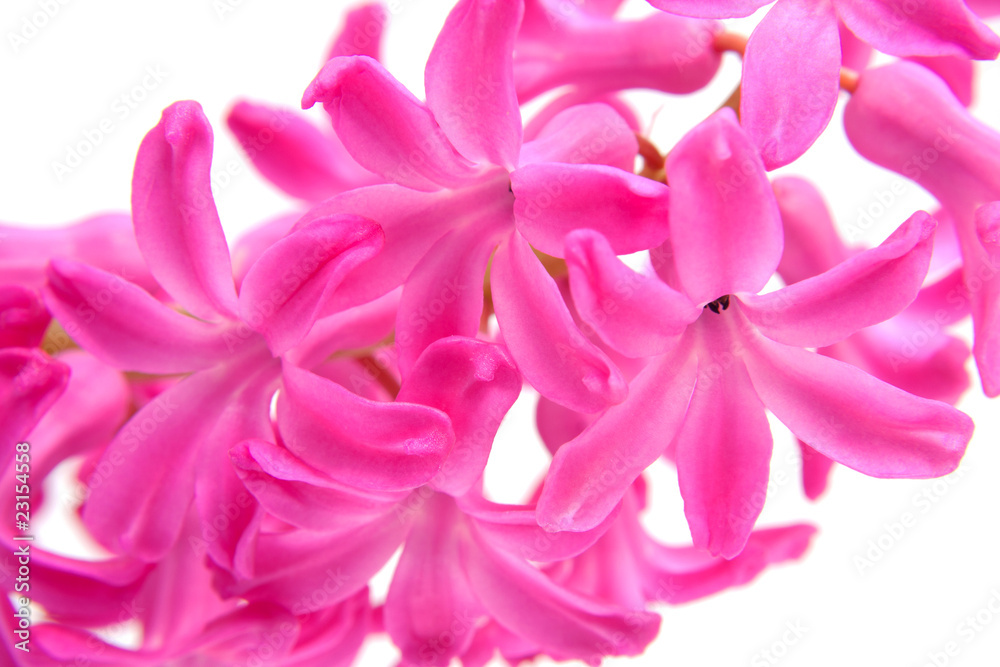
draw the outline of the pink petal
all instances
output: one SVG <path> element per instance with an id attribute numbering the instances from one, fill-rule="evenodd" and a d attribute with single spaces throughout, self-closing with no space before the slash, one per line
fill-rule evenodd
<path id="1" fill-rule="evenodd" d="M 363 589 L 354 596 L 333 607 L 297 617 L 301 629 L 292 654 L 284 663 L 290 667 L 349 667 L 354 663 L 358 652 L 368 635 L 377 631 L 375 624 L 376 618 L 370 605 L 368 589 Z"/>
<path id="2" fill-rule="evenodd" d="M 359 215 L 377 221 L 386 236 L 380 253 L 346 277 L 334 296 L 330 308 L 337 311 L 370 302 L 402 284 L 429 249 L 449 230 L 482 219 L 484 211 L 493 211 L 510 197 L 508 176 L 504 173 L 473 187 L 425 193 L 394 185 L 372 186 L 344 193 L 311 210 L 299 221 L 298 226 L 303 226 L 319 218 L 345 214 Z"/>
<path id="3" fill-rule="evenodd" d="M 592 228 L 606 236 L 618 255 L 649 249 L 660 244 L 669 236 L 668 215 L 671 191 L 663 184 L 616 168 L 602 165 L 574 165 L 562 163 L 527 164 L 511 173 L 511 185 L 515 196 L 514 213 L 518 229 L 535 248 L 547 254 L 562 258 L 566 233 L 579 228 Z"/>
<path id="4" fill-rule="evenodd" d="M 539 434 L 548 450 L 553 454 L 563 445 L 580 435 L 593 421 L 593 416 L 575 412 L 539 395 L 536 410 L 536 423 Z"/>
<path id="5" fill-rule="evenodd" d="M 525 143 L 522 147 L 521 164 L 532 162 L 530 150 L 528 145 L 540 137 L 548 124 L 558 115 L 574 107 L 592 104 L 603 104 L 612 108 L 625 122 L 634 133 L 642 130 L 642 124 L 633 108 L 617 94 L 596 92 L 585 89 L 574 88 L 569 91 L 555 98 L 533 116 L 524 127 L 524 139 Z M 606 151 L 599 151 L 603 155 Z"/>
<path id="6" fill-rule="evenodd" d="M 788 285 L 822 273 L 848 259 L 851 253 L 839 236 L 828 208 L 819 190 L 809 181 L 795 176 L 784 176 L 775 179 L 772 184 L 781 215 L 784 234 L 784 248 L 782 258 L 777 271 Z"/>
<path id="7" fill-rule="evenodd" d="M 946 404 L 914 396 L 874 378 L 853 366 L 798 348 L 786 346 L 752 334 L 744 337 L 748 353 L 743 357 L 755 388 L 767 408 L 802 440 L 821 454 L 867 475 L 883 478 L 926 478 L 944 475 L 955 469 L 972 434 L 973 424 L 967 416 Z"/>
<path id="8" fill-rule="evenodd" d="M 638 145 L 634 131 L 618 111 L 607 104 L 591 103 L 575 105 L 556 114 L 547 122 L 537 136 L 523 145 L 520 157 L 520 167 L 532 163 L 551 162 L 599 164 L 615 167 L 628 172 L 633 172 Z"/>
<path id="9" fill-rule="evenodd" d="M 447 667 L 454 657 L 461 655 L 472 640 L 475 617 L 480 615 L 478 603 L 469 588 L 459 554 L 460 543 L 468 528 L 453 500 L 440 494 L 432 494 L 427 497 L 415 519 L 392 579 L 385 604 L 385 622 L 387 632 L 401 652 L 404 663 Z"/>
<path id="10" fill-rule="evenodd" d="M 461 228 L 456 228 L 446 234 L 428 251 L 407 279 L 404 287 L 397 317 L 395 339 L 399 356 L 399 364 L 404 377 L 427 346 L 439 339 L 454 335 L 473 337 L 478 333 L 483 312 L 483 282 L 490 258 L 505 234 L 509 234 L 510 222 L 510 210 L 501 210 Z"/>
<path id="11" fill-rule="evenodd" d="M 800 347 L 823 347 L 844 339 L 860 329 L 882 322 L 903 310 L 916 298 L 926 275 L 932 253 L 936 220 L 925 213 L 918 211 L 878 247 L 862 252 L 821 274 L 763 295 L 741 295 L 742 312 L 763 334 L 779 342 Z"/>
<path id="12" fill-rule="evenodd" d="M 975 215 L 977 236 L 979 241 L 979 248 L 967 254 L 965 267 L 966 287 L 971 291 L 980 293 L 973 302 L 973 318 L 977 328 L 973 351 L 980 373 L 984 390 L 988 397 L 1000 396 L 1000 201 L 979 207 Z"/>
<path id="13" fill-rule="evenodd" d="M 302 107 L 308 109 L 320 101 L 330 116 L 338 136 L 347 150 L 359 164 L 389 181 L 419 190 L 432 191 L 443 187 L 454 187 L 467 180 L 472 173 L 471 166 L 453 147 L 430 111 L 377 62 L 365 56 L 338 57 L 329 60 L 304 93 Z"/>
<path id="14" fill-rule="evenodd" d="M 226 119 L 229 128 L 247 155 L 262 175 L 289 195 L 308 201 L 322 201 L 343 191 L 377 182 L 378 178 L 355 162 L 337 138 L 327 136 L 306 119 L 290 111 L 239 100 L 232 108 Z"/>
<path id="15" fill-rule="evenodd" d="M 436 408 L 449 416 L 455 433 L 455 446 L 439 472 L 430 482 L 435 489 L 456 496 L 466 493 L 481 476 L 491 449 L 496 432 L 504 416 L 520 394 L 522 382 L 512 359 L 503 347 L 469 338 L 455 336 L 439 340 L 425 349 L 402 384 L 397 400 Z"/>
<path id="16" fill-rule="evenodd" d="M 70 369 L 62 363 L 51 358 L 40 350 L 25 348 L 0 348 L 0 461 L 6 467 L 14 457 L 15 446 L 23 440 L 58 399 L 67 385 Z"/>
<path id="17" fill-rule="evenodd" d="M 742 551 L 764 503 L 767 487 L 772 446 L 772 436 L 763 405 L 740 358 L 734 356 L 733 314 L 725 311 L 717 315 L 706 310 L 693 331 L 699 336 L 699 376 L 684 422 L 673 441 L 681 493 L 684 499 L 684 508 L 695 546 L 709 551 L 712 555 L 732 559 Z"/>
<path id="18" fill-rule="evenodd" d="M 229 453 L 237 473 L 245 486 L 269 513 L 291 525 L 311 530 L 326 530 L 337 527 L 359 526 L 378 519 L 396 503 L 405 499 L 407 492 L 370 492 L 343 485 L 302 462 L 284 448 L 264 440 L 248 440 L 234 447 Z"/>
<path id="19" fill-rule="evenodd" d="M 699 317 L 702 310 L 681 293 L 674 290 L 656 277 L 643 275 L 634 271 L 617 258 L 608 241 L 598 233 L 591 230 L 577 230 L 566 236 L 566 257 L 574 303 L 581 317 L 613 348 L 630 357 L 644 357 L 665 353 L 690 323 Z"/>
<path id="20" fill-rule="evenodd" d="M 288 234 L 301 217 L 301 213 L 294 212 L 279 215 L 257 225 L 240 236 L 234 244 L 233 255 L 233 268 L 238 290 L 241 285 L 247 273 L 252 266 L 269 248 Z"/>
<path id="21" fill-rule="evenodd" d="M 273 353 L 278 355 L 300 342 L 308 333 L 316 319 L 327 313 L 333 294 L 346 275 L 358 266 L 368 261 L 381 250 L 384 240 L 382 229 L 373 221 L 353 215 L 341 215 L 328 218 L 318 218 L 298 227 L 266 251 L 249 271 L 241 286 L 240 311 L 242 319 L 263 335 Z"/>
<path id="22" fill-rule="evenodd" d="M 379 2 L 373 2 L 358 7 L 346 13 L 343 27 L 340 32 L 335 38 L 327 55 L 326 60 L 341 56 L 364 55 L 377 61 L 381 60 L 380 55 L 384 29 L 389 19 L 388 10 Z"/>
<path id="23" fill-rule="evenodd" d="M 211 324 L 183 314 L 161 303 L 137 286 L 117 276 L 86 265 L 67 260 L 53 260 L 48 271 L 48 284 L 43 290 L 46 305 L 71 337 L 86 350 L 106 363 L 120 370 L 159 374 L 183 373 L 207 368 L 223 361 L 245 346 L 245 340 L 238 336 L 230 323 Z"/>
<path id="24" fill-rule="evenodd" d="M 467 550 L 464 560 L 473 591 L 488 613 L 500 625 L 526 640 L 530 641 L 557 660 L 578 659 L 596 667 L 608 655 L 639 655 L 659 631 L 659 617 L 649 612 L 633 611 L 587 598 L 560 587 L 533 566 L 519 558 L 498 551 L 477 540 L 476 547 Z"/>
<path id="25" fill-rule="evenodd" d="M 830 473 L 834 462 L 810 447 L 800 440 L 798 442 L 802 456 L 802 480 L 804 493 L 811 500 L 816 500 L 827 488 Z"/>
<path id="26" fill-rule="evenodd" d="M 765 0 L 649 0 L 651 5 L 666 12 L 680 15 L 707 18 L 737 18 L 749 16 L 762 6 L 769 3 Z"/>
<path id="27" fill-rule="evenodd" d="M 689 345 L 683 340 L 675 349 L 651 362 L 631 383 L 628 396 L 624 402 L 610 408 L 576 438 L 559 448 L 554 457 L 537 504 L 538 523 L 549 531 L 567 530 L 582 531 L 594 528 L 612 512 L 636 478 L 664 452 L 683 420 L 695 383 L 696 364 Z"/>
<path id="28" fill-rule="evenodd" d="M 558 289 L 526 241 L 515 232 L 499 249 L 494 257 L 491 272 L 491 285 L 495 311 L 504 340 L 514 357 L 522 374 L 540 393 L 557 402 L 580 412 L 597 412 L 612 404 L 620 403 L 628 393 L 625 380 L 606 354 L 586 339 L 574 323 Z"/>
<path id="29" fill-rule="evenodd" d="M 1000 38 L 978 19 L 962 0 L 930 0 L 914 3 L 903 0 L 832 0 L 838 15 L 853 32 L 880 51 L 897 56 L 935 56 L 952 55 L 987 60 L 994 60 L 1000 52 Z"/>
<path id="30" fill-rule="evenodd" d="M 37 347 L 41 343 L 51 318 L 38 296 L 33 290 L 14 284 L 0 285 L 0 348 L 11 347 Z"/>
<path id="31" fill-rule="evenodd" d="M 128 554 L 149 562 L 157 561 L 171 548 L 179 534 L 194 493 L 195 473 L 202 448 L 207 444 L 221 447 L 224 451 L 237 442 L 257 434 L 244 434 L 232 430 L 234 418 L 243 417 L 236 408 L 224 419 L 232 397 L 266 361 L 259 356 L 251 356 L 226 365 L 198 372 L 173 385 L 133 415 L 108 446 L 88 482 L 90 495 L 83 509 L 84 523 L 95 539 L 114 553 Z"/>
<path id="32" fill-rule="evenodd" d="M 778 265 L 782 251 L 782 233 L 780 215 L 760 157 L 740 127 L 732 110 L 725 107 L 689 132 L 670 153 L 667 164 L 672 193 L 670 227 L 677 271 L 685 292 L 695 303 L 702 304 L 735 292 L 757 292 L 764 287 Z"/>
<path id="33" fill-rule="evenodd" d="M 197 102 L 178 102 L 164 110 L 161 120 L 144 138 L 138 152 L 132 183 L 132 210 L 137 242 L 152 274 L 164 288 L 193 314 L 204 319 L 212 319 L 218 315 L 234 317 L 238 311 L 228 248 L 211 192 L 210 177 L 213 140 L 212 129 Z"/>
<path id="34" fill-rule="evenodd" d="M 487 162 L 511 170 L 517 165 L 521 142 L 522 127 L 517 95 L 514 88 L 513 59 L 514 44 L 523 12 L 523 0 L 460 0 L 450 12 L 429 56 L 425 70 L 425 86 L 428 106 L 452 143 L 462 155 L 477 163 Z"/>
<path id="35" fill-rule="evenodd" d="M 221 572 L 218 585 L 224 595 L 271 602 L 284 605 L 296 615 L 315 612 L 329 607 L 352 596 L 367 585 L 368 581 L 384 566 L 403 541 L 411 525 L 410 519 L 402 520 L 394 511 L 389 511 L 377 520 L 360 527 L 352 526 L 346 530 L 307 531 L 299 529 L 278 533 L 263 534 L 258 536 L 253 579 L 235 580 Z"/>
<path id="36" fill-rule="evenodd" d="M 841 54 L 836 16 L 828 0 L 780 0 L 769 11 L 750 37 L 744 58 L 740 118 L 746 133 L 760 150 L 764 164 L 770 170 L 789 164 L 802 155 L 822 133 L 832 117 L 839 93 Z"/>
<path id="37" fill-rule="evenodd" d="M 1000 1 L 996 0 L 966 0 L 966 5 L 982 18 L 989 18 L 1000 15 Z"/>
<path id="38" fill-rule="evenodd" d="M 420 486 L 434 477 L 454 445 L 455 435 L 448 417 L 438 409 L 407 403 L 381 403 L 361 398 L 336 383 L 304 370 L 285 364 L 284 369 L 284 387 L 278 400 L 278 421 L 282 436 L 288 449 L 308 464 L 336 480 L 359 488 L 384 491 L 400 490 Z"/>
<path id="39" fill-rule="evenodd" d="M 967 108 L 972 103 L 975 78 L 974 63 L 967 58 L 960 56 L 911 56 L 908 60 L 918 63 L 934 72 L 945 81 L 958 100 Z"/>
<path id="40" fill-rule="evenodd" d="M 843 22 L 838 20 L 839 33 L 841 50 L 841 62 L 843 67 L 859 72 L 867 68 L 874 54 L 874 49 L 865 42 L 857 37 Z"/>

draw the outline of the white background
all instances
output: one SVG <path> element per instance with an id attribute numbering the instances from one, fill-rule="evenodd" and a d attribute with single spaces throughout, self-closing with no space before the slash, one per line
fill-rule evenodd
<path id="1" fill-rule="evenodd" d="M 225 229 L 231 240 L 258 221 L 294 205 L 249 169 L 222 122 L 226 108 L 239 96 L 297 107 L 302 91 L 317 71 L 346 5 L 345 0 L 178 0 L 155 3 L 120 0 L 68 1 L 16 52 L 10 41 L 41 8 L 38 0 L 3 0 L 0 24 L 0 221 L 36 226 L 59 225 L 102 210 L 127 210 L 132 163 L 140 139 L 158 120 L 162 108 L 179 99 L 198 99 L 216 128 L 215 194 Z M 665 611 L 662 633 L 643 658 L 608 664 L 711 666 L 784 664 L 816 667 L 848 665 L 923 666 L 950 641 L 958 642 L 959 654 L 936 663 L 972 667 L 1000 664 L 1000 614 L 983 611 L 987 624 L 971 634 L 960 623 L 985 609 L 994 595 L 1000 609 L 1000 523 L 996 489 L 1000 480 L 1000 409 L 980 396 L 976 387 L 960 405 L 977 420 L 977 433 L 959 472 L 944 481 L 890 481 L 873 479 L 836 467 L 829 492 L 816 504 L 805 502 L 797 480 L 798 464 L 788 433 L 777 423 L 772 479 L 781 471 L 790 481 L 773 487 L 759 525 L 807 520 L 821 531 L 805 561 L 770 571 L 750 587 Z M 811 176 L 820 183 L 842 228 L 847 228 L 898 177 L 861 162 L 846 143 L 838 114 L 811 153 L 785 171 Z M 534 398 L 526 394 L 505 421 L 487 473 L 488 487 L 502 500 L 519 501 L 546 468 L 547 459 L 530 429 Z M 423 63 L 451 2 L 440 0 L 396 0 L 385 53 L 389 70 L 421 96 Z M 739 60 L 728 55 L 722 72 L 708 89 L 688 98 L 644 94 L 637 96 L 647 112 L 660 111 L 650 133 L 664 151 L 726 98 L 739 80 Z M 648 526 L 657 535 L 677 543 L 688 539 L 672 471 L 656 469 L 657 493 Z M 916 209 L 932 206 L 928 195 L 911 186 L 865 234 L 864 241 L 877 244 Z M 975 115 L 996 127 L 1000 126 L 1000 66 L 984 64 Z M 52 166 L 107 117 L 114 127 L 78 168 L 58 179 Z M 393 651 L 383 642 L 372 642 L 359 662 L 366 666 L 394 665 Z M 890 546 L 872 567 L 859 571 L 858 563 L 879 539 Z M 887 529 L 909 511 L 917 523 L 894 540 Z M 140 91 L 147 68 L 160 69 L 164 80 Z M 806 629 L 794 645 L 784 643 L 787 623 Z M 642 0 L 627 5 L 630 15 L 649 11 Z M 122 114 L 121 95 L 129 95 L 136 107 Z M 747 33 L 761 14 L 736 26 Z M 772 649 L 783 656 L 770 662 L 761 651 Z M 54 545 L 69 550 L 70 539 Z"/>

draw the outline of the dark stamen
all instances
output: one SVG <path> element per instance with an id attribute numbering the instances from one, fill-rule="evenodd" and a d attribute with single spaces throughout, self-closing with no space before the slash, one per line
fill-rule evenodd
<path id="1" fill-rule="evenodd" d="M 714 301 L 709 303 L 704 307 L 709 309 L 716 314 L 720 314 L 721 311 L 728 309 L 730 302 L 730 295 L 725 295 Z"/>

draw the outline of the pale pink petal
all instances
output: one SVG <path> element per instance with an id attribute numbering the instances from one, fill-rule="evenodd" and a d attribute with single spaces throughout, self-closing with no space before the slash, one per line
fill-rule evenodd
<path id="1" fill-rule="evenodd" d="M 976 230 L 980 246 L 973 257 L 971 252 L 966 255 L 966 287 L 979 296 L 973 300 L 973 318 L 977 328 L 973 351 L 980 373 L 984 390 L 988 397 L 1000 396 L 1000 201 L 981 206 L 976 212 Z"/>
<path id="2" fill-rule="evenodd" d="M 577 104 L 554 115 L 531 141 L 524 144 L 520 157 L 520 167 L 532 163 L 553 162 L 599 164 L 618 168 L 628 172 L 633 172 L 638 144 L 634 131 L 618 111 L 607 104 L 600 103 Z"/>
<path id="3" fill-rule="evenodd" d="M 819 190 L 810 182 L 802 178 L 791 176 L 784 176 L 775 179 L 772 184 L 781 215 L 784 234 L 784 250 L 777 271 L 788 285 L 822 273 L 848 259 L 852 254 L 838 234 L 829 210 Z"/>
<path id="4" fill-rule="evenodd" d="M 0 348 L 0 461 L 6 467 L 13 458 L 16 444 L 21 443 L 39 421 L 58 399 L 67 385 L 70 369 L 64 364 L 51 358 L 38 349 L 22 348 Z"/>
<path id="5" fill-rule="evenodd" d="M 237 311 L 236 296 L 227 244 L 212 195 L 210 183 L 213 141 L 212 129 L 199 104 L 195 102 L 177 102 L 164 110 L 161 120 L 144 138 L 139 148 L 132 180 L 132 211 L 137 243 L 154 277 L 171 295 L 196 316 L 210 320 L 219 315 L 234 317 Z"/>
<path id="6" fill-rule="evenodd" d="M 576 438 L 559 448 L 554 457 L 537 504 L 538 523 L 549 531 L 567 530 L 582 531 L 596 527 L 612 512 L 637 477 L 663 454 L 683 420 L 695 384 L 696 364 L 688 343 L 684 340 L 669 353 L 655 359 L 632 381 L 626 401 L 610 408 Z"/>
<path id="7" fill-rule="evenodd" d="M 444 132 L 462 155 L 476 163 L 487 162 L 511 170 L 517 165 L 521 144 L 522 127 L 517 95 L 514 88 L 513 59 L 514 45 L 523 12 L 523 0 L 460 0 L 450 12 L 429 56 L 425 70 L 425 84 L 427 103 Z"/>
<path id="8" fill-rule="evenodd" d="M 182 655 L 194 654 L 204 656 L 204 660 L 216 660 L 223 664 L 240 664 L 249 665 L 261 660 L 260 655 L 269 655 L 269 662 L 284 664 L 284 659 L 291 650 L 298 637 L 298 624 L 294 616 L 284 607 L 268 601 L 250 603 L 217 617 L 206 623 L 194 640 L 172 647 Z"/>
<path id="9" fill-rule="evenodd" d="M 359 488 L 390 491 L 418 487 L 433 478 L 454 445 L 455 435 L 448 416 L 439 410 L 421 405 L 402 403 L 381 403 L 361 398 L 338 384 L 302 369 L 284 364 L 284 386 L 278 399 L 278 420 L 281 434 L 288 449 L 306 463 L 336 480 Z"/>
<path id="10" fill-rule="evenodd" d="M 195 373 L 166 390 L 132 416 L 108 446 L 89 479 L 90 495 L 83 509 L 84 522 L 93 537 L 111 551 L 154 562 L 169 550 L 178 536 L 194 494 L 195 474 L 203 446 L 214 444 L 227 449 L 226 439 L 244 440 L 241 434 L 231 431 L 232 421 L 224 418 L 232 396 L 269 360 L 255 355 L 228 364 Z"/>
<path id="11" fill-rule="evenodd" d="M 915 3 L 908 0 L 832 0 L 839 16 L 854 33 L 880 51 L 897 56 L 923 55 L 928 56 L 952 55 L 987 60 L 995 59 L 1000 52 L 1000 38 L 978 19 L 962 0 L 926 0 Z"/>
<path id="12" fill-rule="evenodd" d="M 801 349 L 780 344 L 751 333 L 743 338 L 747 351 L 743 358 L 757 392 L 768 409 L 805 443 L 827 457 L 870 476 L 885 478 L 924 478 L 941 476 L 955 470 L 972 434 L 973 424 L 967 416 L 946 404 L 914 396 L 883 382 L 848 364 Z"/>
<path id="13" fill-rule="evenodd" d="M 856 36 L 843 22 L 838 20 L 839 33 L 841 50 L 841 62 L 843 67 L 856 71 L 860 71 L 867 68 L 874 54 L 874 49 L 868 44 Z"/>
<path id="14" fill-rule="evenodd" d="M 966 0 L 967 6 L 983 18 L 989 18 L 1000 15 L 1000 0 Z"/>
<path id="15" fill-rule="evenodd" d="M 226 119 L 228 127 L 256 168 L 266 178 L 289 195 L 308 201 L 322 201 L 343 191 L 378 182 L 377 177 L 356 163 L 336 137 L 327 136 L 305 118 L 288 110 L 239 100 L 232 108 Z"/>
<path id="16" fill-rule="evenodd" d="M 382 229 L 371 220 L 353 215 L 341 215 L 328 218 L 318 218 L 300 226 L 266 250 L 249 271 L 241 286 L 239 301 L 241 318 L 265 337 L 274 355 L 281 354 L 301 341 L 308 333 L 316 319 L 328 313 L 332 296 L 346 275 L 381 251 L 384 240 Z"/>
<path id="17" fill-rule="evenodd" d="M 644 357 L 665 353 L 689 324 L 698 318 L 703 311 L 684 295 L 672 289 L 657 277 L 637 273 L 618 259 L 607 240 L 600 234 L 591 230 L 578 230 L 567 235 L 565 252 L 574 304 L 582 319 L 592 327 L 609 346 L 630 357 Z"/>
<path id="18" fill-rule="evenodd" d="M 684 509 L 695 546 L 709 551 L 712 555 L 732 559 L 741 552 L 763 507 L 768 481 L 772 444 L 772 437 L 765 411 L 742 361 L 734 355 L 733 315 L 730 309 L 719 314 L 707 311 L 693 328 L 699 339 L 698 358 L 698 379 L 684 422 L 672 443 Z"/>
<path id="19" fill-rule="evenodd" d="M 798 442 L 802 456 L 802 478 L 803 490 L 807 498 L 815 501 L 826 490 L 832 468 L 834 462 L 799 440 Z"/>
<path id="20" fill-rule="evenodd" d="M 304 463 L 282 447 L 264 440 L 248 440 L 234 447 L 229 453 L 237 473 L 245 486 L 269 513 L 289 524 L 310 530 L 326 530 L 336 527 L 359 526 L 379 518 L 395 504 L 405 499 L 407 492 L 378 492 L 362 490 L 339 483 Z"/>
<path id="21" fill-rule="evenodd" d="M 456 496 L 465 493 L 480 479 L 501 421 L 520 393 L 522 385 L 521 378 L 509 354 L 503 347 L 470 338 L 454 336 L 437 341 L 425 349 L 403 381 L 397 400 L 436 408 L 449 416 L 455 433 L 455 446 L 431 483 L 435 489 Z"/>
<path id="22" fill-rule="evenodd" d="M 239 337 L 230 322 L 212 324 L 181 313 L 158 301 L 140 288 L 116 275 L 71 260 L 53 260 L 47 273 L 48 283 L 43 290 L 46 305 L 74 341 L 99 359 L 120 370 L 159 374 L 183 373 L 207 368 L 225 360 L 245 347 L 246 340 Z"/>
<path id="23" fill-rule="evenodd" d="M 302 107 L 308 109 L 320 101 L 330 116 L 338 136 L 347 150 L 359 164 L 389 181 L 419 190 L 432 191 L 440 188 L 458 186 L 472 175 L 471 165 L 453 147 L 430 111 L 376 61 L 364 56 L 334 58 L 326 64 L 304 93 Z"/>
<path id="24" fill-rule="evenodd" d="M 568 92 L 557 97 L 534 115 L 525 125 L 523 134 L 525 143 L 522 147 L 521 161 L 522 165 L 530 161 L 530 153 L 526 153 L 529 149 L 528 144 L 539 138 L 547 126 L 555 117 L 563 112 L 576 106 L 591 104 L 603 104 L 612 108 L 625 122 L 633 132 L 640 132 L 643 124 L 637 116 L 637 112 L 620 96 L 614 93 L 595 93 L 586 89 L 573 88 Z"/>
<path id="25" fill-rule="evenodd" d="M 780 260 L 782 252 L 782 232 L 780 216 L 771 187 L 757 151 L 739 126 L 734 111 L 724 107 L 687 134 L 668 155 L 667 166 L 671 187 L 670 231 L 678 275 L 686 293 L 695 303 L 703 304 L 735 292 L 757 293 L 769 280 Z"/>
<path id="26" fill-rule="evenodd" d="M 453 658 L 462 654 L 473 638 L 474 619 L 481 614 L 480 606 L 470 590 L 459 555 L 460 543 L 469 529 L 460 511 L 452 499 L 441 494 L 430 494 L 424 501 L 415 518 L 391 582 L 385 604 L 385 623 L 387 632 L 401 652 L 404 663 L 448 667 Z"/>
<path id="27" fill-rule="evenodd" d="M 573 321 L 572 317 L 555 284 L 533 252 L 531 247 L 517 232 L 500 246 L 494 257 L 491 272 L 491 285 L 495 312 L 504 340 L 524 377 L 542 394 L 559 403 L 581 412 L 596 412 L 625 399 L 628 390 L 624 378 L 607 355 L 585 338 Z"/>
<path id="28" fill-rule="evenodd" d="M 975 78 L 974 64 L 967 57 L 959 56 L 910 56 L 908 60 L 918 63 L 934 72 L 945 81 L 958 100 L 967 108 L 972 103 Z"/>
<path id="29" fill-rule="evenodd" d="M 823 273 L 763 295 L 740 295 L 743 313 L 763 334 L 779 342 L 800 347 L 823 347 L 844 339 L 862 328 L 879 323 L 899 313 L 916 298 L 926 275 L 932 251 L 936 221 L 926 213 L 918 212 L 905 222 L 883 244 L 852 257 Z"/>
<path id="30" fill-rule="evenodd" d="M 41 342 L 51 319 L 38 295 L 34 290 L 14 284 L 0 285 L 0 348 L 9 347 L 37 347 Z"/>
<path id="31" fill-rule="evenodd" d="M 300 213 L 294 212 L 280 215 L 260 223 L 240 236 L 234 244 L 233 253 L 233 267 L 238 290 L 248 271 L 264 252 L 289 233 L 301 217 Z"/>
<path id="32" fill-rule="evenodd" d="M 803 154 L 823 132 L 832 117 L 838 96 L 841 55 L 836 16 L 828 0 L 779 0 L 753 32 L 747 45 L 743 65 L 743 78 L 740 111 L 741 122 L 747 134 L 759 149 L 765 166 L 770 170 L 789 164 Z"/>
<path id="33" fill-rule="evenodd" d="M 403 290 L 397 317 L 395 338 L 401 371 L 405 377 L 421 353 L 434 341 L 453 335 L 475 337 L 479 330 L 483 309 L 483 281 L 490 258 L 505 234 L 509 234 L 511 219 L 509 210 L 500 210 L 464 227 L 453 229 L 442 237 L 426 254 L 407 279 Z"/>
<path id="34" fill-rule="evenodd" d="M 668 213 L 670 209 L 671 190 L 663 184 L 616 168 L 602 165 L 574 165 L 562 163 L 535 163 L 519 168 L 511 174 L 511 185 L 515 196 L 514 213 L 518 229 L 533 246 L 542 252 L 558 257 L 563 257 L 565 235 L 574 229 L 590 228 L 602 233 L 609 240 L 617 255 L 649 249 L 663 243 L 669 234 Z"/>
<path id="35" fill-rule="evenodd" d="M 659 629 L 659 617 L 650 612 L 634 611 L 588 598 L 560 587 L 533 566 L 518 557 L 504 553 L 489 546 L 480 538 L 474 547 L 466 549 L 464 561 L 473 592 L 489 614 L 498 624 L 538 646 L 547 654 L 558 660 L 578 659 L 596 667 L 608 655 L 639 655 L 656 635 Z"/>
<path id="36" fill-rule="evenodd" d="M 764 5 L 769 3 L 765 0 L 649 0 L 651 5 L 666 12 L 686 16 L 709 18 L 735 18 L 748 16 Z"/>
<path id="37" fill-rule="evenodd" d="M 341 56 L 364 55 L 378 61 L 380 60 L 383 33 L 389 18 L 389 13 L 381 2 L 373 2 L 358 7 L 346 13 L 342 29 L 337 35 L 327 54 L 326 60 Z"/>
<path id="38" fill-rule="evenodd" d="M 536 408 L 536 423 L 539 434 L 550 453 L 554 454 L 563 445 L 580 435 L 592 422 L 595 417 L 568 409 L 540 395 Z"/>

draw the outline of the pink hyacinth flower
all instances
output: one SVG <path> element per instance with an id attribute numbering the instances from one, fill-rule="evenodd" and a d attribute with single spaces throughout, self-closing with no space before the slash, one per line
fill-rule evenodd
<path id="1" fill-rule="evenodd" d="M 972 420 L 948 405 L 913 396 L 842 362 L 802 349 L 830 345 L 898 313 L 916 297 L 930 262 L 935 220 L 918 212 L 882 244 L 814 277 L 769 294 L 757 295 L 777 268 L 783 249 L 780 214 L 757 152 L 729 109 L 722 109 L 692 131 L 671 152 L 667 167 L 673 186 L 670 245 L 653 254 L 660 279 L 643 277 L 625 266 L 599 233 L 576 231 L 566 237 L 572 294 L 580 314 L 608 344 L 631 356 L 653 356 L 648 366 L 631 382 L 628 400 L 609 409 L 582 434 L 556 452 L 538 505 L 539 521 L 550 530 L 586 530 L 603 521 L 641 472 L 669 448 L 676 462 L 687 517 L 696 546 L 731 559 L 740 553 L 762 507 L 751 499 L 766 488 L 772 442 L 765 407 L 815 450 L 854 469 L 878 477 L 936 477 L 955 469 L 972 434 Z"/>

